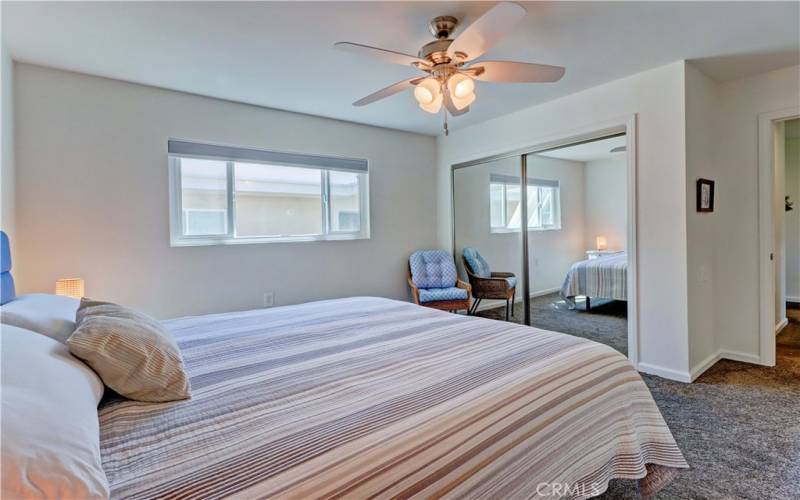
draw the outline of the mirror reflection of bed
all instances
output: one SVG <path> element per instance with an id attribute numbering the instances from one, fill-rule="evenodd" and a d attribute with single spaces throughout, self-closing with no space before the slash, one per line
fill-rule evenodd
<path id="1" fill-rule="evenodd" d="M 627 267 L 627 179 L 626 136 L 621 134 L 526 155 L 527 188 L 529 311 L 531 326 L 582 337 L 606 344 L 627 355 L 628 338 Z M 453 170 L 454 234 L 457 261 L 462 278 L 471 282 L 475 299 L 472 314 L 499 320 L 525 323 L 523 283 L 525 262 L 520 225 L 522 218 L 520 157 L 511 156 Z"/>

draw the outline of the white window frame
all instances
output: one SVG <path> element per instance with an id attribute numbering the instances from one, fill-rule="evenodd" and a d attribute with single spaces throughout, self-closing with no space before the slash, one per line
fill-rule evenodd
<path id="1" fill-rule="evenodd" d="M 170 207 L 170 246 L 195 246 L 292 242 L 370 239 L 369 171 L 367 160 L 271 151 L 174 140 L 169 141 L 168 168 Z M 321 207 L 322 229 L 321 234 L 268 236 L 239 236 L 236 232 L 235 162 L 314 169 L 319 171 L 321 176 Z M 213 235 L 184 235 L 184 210 L 182 205 L 181 158 L 209 159 L 226 162 L 227 221 L 225 234 Z M 359 177 L 359 201 L 360 229 L 356 231 L 332 231 L 331 208 L 329 200 L 330 184 L 330 172 L 335 170 L 356 173 Z M 347 165 L 355 165 L 352 171 Z M 273 157 L 277 161 L 269 161 Z"/>
<path id="2" fill-rule="evenodd" d="M 538 190 L 537 195 L 537 201 L 542 199 L 542 193 L 547 189 L 553 189 L 553 224 L 545 225 L 541 221 L 542 213 L 540 201 L 538 213 L 539 220 L 532 225 L 529 216 L 528 227 L 528 231 L 546 231 L 561 230 L 560 182 L 556 180 L 543 180 L 532 178 L 528 178 L 528 189 L 535 188 Z M 508 227 L 509 214 L 507 212 L 507 189 L 509 185 L 519 186 L 521 188 L 520 179 L 509 176 L 491 174 L 488 191 L 491 195 L 491 185 L 502 185 L 502 201 L 501 205 L 503 226 L 492 226 L 491 207 L 491 196 L 489 200 L 490 220 L 490 233 L 495 234 L 521 232 L 521 228 L 514 228 Z M 527 211 L 531 216 L 531 208 Z"/>

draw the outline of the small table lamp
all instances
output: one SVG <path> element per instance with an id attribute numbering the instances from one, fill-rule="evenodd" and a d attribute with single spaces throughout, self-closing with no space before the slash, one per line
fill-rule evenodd
<path id="1" fill-rule="evenodd" d="M 607 249 L 607 242 L 606 237 L 601 235 L 596 237 L 596 246 L 598 251 L 602 251 Z"/>
<path id="2" fill-rule="evenodd" d="M 68 279 L 60 279 L 56 281 L 56 289 L 55 291 L 56 295 L 67 296 L 79 299 L 84 296 L 85 288 L 84 280 L 81 278 L 72 278 Z"/>

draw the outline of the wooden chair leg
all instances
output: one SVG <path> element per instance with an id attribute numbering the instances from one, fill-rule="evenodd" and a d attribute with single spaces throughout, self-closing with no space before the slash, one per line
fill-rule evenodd
<path id="1" fill-rule="evenodd" d="M 509 301 L 510 300 L 506 299 L 506 303 L 505 318 L 506 321 L 509 321 Z"/>
<path id="2" fill-rule="evenodd" d="M 586 296 L 585 304 L 586 304 L 585 310 L 588 312 L 589 311 L 590 311 L 591 306 L 590 301 L 590 297 L 588 296 Z"/>

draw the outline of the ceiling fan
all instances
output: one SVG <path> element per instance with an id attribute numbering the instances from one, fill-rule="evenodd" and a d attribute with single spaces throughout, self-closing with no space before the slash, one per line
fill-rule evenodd
<path id="1" fill-rule="evenodd" d="M 445 108 L 445 132 L 447 132 L 447 112 L 456 117 L 466 113 L 475 99 L 475 81 L 533 83 L 555 82 L 561 79 L 566 71 L 563 67 L 539 64 L 505 61 L 476 61 L 525 16 L 526 10 L 514 2 L 500 2 L 473 23 L 465 28 L 456 38 L 451 38 L 458 24 L 458 19 L 452 16 L 439 16 L 430 21 L 429 28 L 436 40 L 425 44 L 419 51 L 417 56 L 350 42 L 338 42 L 334 46 L 340 50 L 375 57 L 391 63 L 413 66 L 427 74 L 398 82 L 369 95 L 353 103 L 354 106 L 364 106 L 413 87 L 415 98 L 423 110 L 434 114 Z"/>

